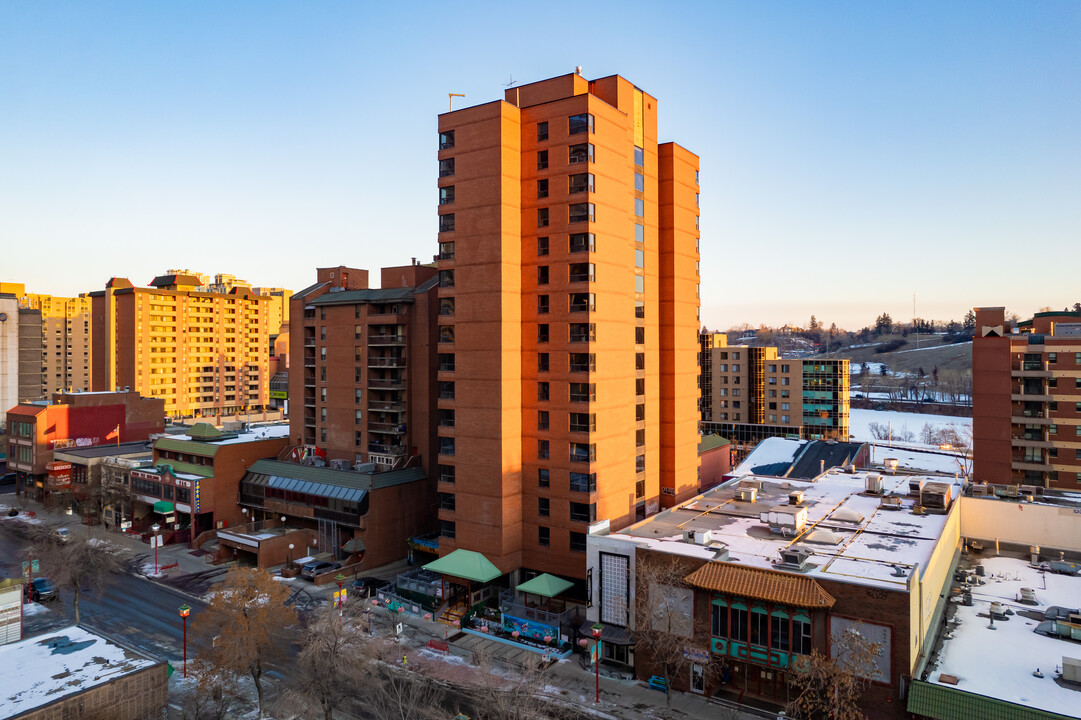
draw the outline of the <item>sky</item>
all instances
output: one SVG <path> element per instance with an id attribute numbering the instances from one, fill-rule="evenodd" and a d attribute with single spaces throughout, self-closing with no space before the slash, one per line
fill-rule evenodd
<path id="1" fill-rule="evenodd" d="M 817 321 L 857 330 L 885 311 L 896 321 L 914 316 L 958 320 L 973 306 L 1002 305 L 1022 316 L 1081 300 L 1081 1 L 867 2 L 583 2 L 553 12 L 530 2 L 48 2 L 5 0 L 0 5 L 0 281 L 25 283 L 30 291 L 69 295 L 101 289 L 112 275 L 143 285 L 169 267 L 231 273 L 258 285 L 299 289 L 313 283 L 316 267 L 341 264 L 372 269 L 430 259 L 436 251 L 437 114 L 447 110 L 449 92 L 466 94 L 455 107 L 499 100 L 508 81 L 526 83 L 582 69 L 589 79 L 618 73 L 658 98 L 659 138 L 681 143 L 701 157 L 702 323 L 711 329 Z"/>

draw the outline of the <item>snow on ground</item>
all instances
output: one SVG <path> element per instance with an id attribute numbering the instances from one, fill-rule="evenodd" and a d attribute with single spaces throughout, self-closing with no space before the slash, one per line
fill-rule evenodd
<path id="1" fill-rule="evenodd" d="M 918 440 L 920 433 L 925 425 L 929 424 L 936 429 L 947 426 L 953 425 L 959 434 L 965 435 L 971 431 L 972 418 L 893 411 L 883 411 L 863 409 L 850 409 L 850 434 L 855 440 L 868 441 L 876 440 L 869 429 L 870 423 L 877 423 L 885 427 L 892 427 L 894 441 L 908 433 L 912 433 L 914 440 Z"/>
<path id="2" fill-rule="evenodd" d="M 1075 607 L 1081 594 L 1081 577 L 1041 573 L 1021 558 L 991 557 L 979 559 L 987 572 L 986 583 L 973 589 L 974 607 L 955 604 L 956 618 L 960 623 L 952 632 L 953 637 L 945 641 L 929 680 L 941 684 L 941 673 L 958 677 L 958 689 L 1069 716 L 1076 716 L 1081 705 L 1081 693 L 1056 685 L 1054 676 L 1063 656 L 1078 656 L 1077 645 L 1063 640 L 1043 636 L 1033 632 L 1038 622 L 1015 613 L 1007 620 L 994 622 L 995 630 L 989 629 L 988 609 L 991 601 L 1000 601 L 1015 612 L 1034 610 L 1041 612 L 1051 605 Z M 1035 589 L 1038 607 L 1027 606 L 1016 601 L 1022 587 Z M 1043 679 L 1032 676 L 1037 667 L 1044 674 Z"/>
<path id="3" fill-rule="evenodd" d="M 428 660 L 435 660 L 453 665 L 471 666 L 471 664 L 464 658 L 449 652 L 445 653 L 435 651 L 426 647 L 416 653 L 420 656 Z"/>
<path id="4" fill-rule="evenodd" d="M 884 363 L 876 362 L 866 362 L 864 363 L 850 363 L 850 376 L 864 374 L 881 375 Z"/>
<path id="5" fill-rule="evenodd" d="M 271 577 L 274 581 L 283 582 L 293 582 L 296 578 L 277 576 L 279 575 L 275 575 Z"/>
<path id="6" fill-rule="evenodd" d="M 43 604 L 35 602 L 23 604 L 23 616 L 25 617 L 43 614 L 49 612 L 49 609 Z"/>
<path id="7" fill-rule="evenodd" d="M 137 573 L 150 578 L 161 578 L 165 577 L 165 573 L 161 571 L 161 563 L 159 562 L 157 566 L 152 562 L 142 564 Z"/>
<path id="8" fill-rule="evenodd" d="M 940 350 L 940 349 L 953 347 L 960 348 L 967 348 L 972 345 L 971 341 L 962 342 L 949 344 L 941 344 L 925 347 L 913 348 L 895 351 L 895 354 L 926 351 L 929 350 Z"/>

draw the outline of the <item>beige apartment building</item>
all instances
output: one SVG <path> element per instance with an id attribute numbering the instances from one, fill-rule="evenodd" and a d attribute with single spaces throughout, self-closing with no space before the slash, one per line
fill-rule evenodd
<path id="1" fill-rule="evenodd" d="M 727 346 L 727 336 L 722 333 L 701 333 L 699 337 L 700 390 L 701 396 L 700 408 L 704 431 L 720 434 L 739 444 L 752 444 L 766 437 L 790 435 L 810 439 L 847 439 L 849 434 L 849 361 L 845 359 L 821 359 L 781 358 L 776 347 Z"/>
<path id="2" fill-rule="evenodd" d="M 271 298 L 254 294 L 250 289 L 236 287 L 228 294 L 200 292 L 201 280 L 193 275 L 165 275 L 155 278 L 150 287 L 135 287 L 127 278 L 112 278 L 104 290 L 90 293 L 92 301 L 92 389 L 96 391 L 128 387 L 145 396 L 164 399 L 166 415 L 184 415 L 244 412 L 265 408 L 269 401 L 269 328 L 267 307 Z"/>
<path id="3" fill-rule="evenodd" d="M 45 396 L 72 390 L 89 391 L 91 386 L 90 371 L 91 341 L 91 302 L 89 296 L 81 294 L 77 297 L 63 297 L 31 293 L 26 293 L 21 300 L 24 308 L 40 311 L 42 327 L 41 385 Z"/>

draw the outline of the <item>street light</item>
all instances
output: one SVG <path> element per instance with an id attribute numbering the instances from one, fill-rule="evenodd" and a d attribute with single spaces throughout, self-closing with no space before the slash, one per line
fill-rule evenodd
<path id="1" fill-rule="evenodd" d="M 288 546 L 289 551 L 287 561 L 287 566 L 290 570 L 293 567 L 292 562 L 292 553 L 295 545 L 291 542 Z"/>
<path id="2" fill-rule="evenodd" d="M 287 517 L 284 515 L 281 516 L 282 528 L 282 534 L 285 534 L 286 530 L 286 523 Z"/>
<path id="3" fill-rule="evenodd" d="M 155 576 L 159 574 L 158 565 L 158 547 L 160 535 L 159 534 L 161 527 L 158 523 L 151 526 L 152 533 L 154 533 L 152 542 L 154 546 L 155 556 Z"/>
<path id="4" fill-rule="evenodd" d="M 190 614 L 191 609 L 189 605 L 184 604 L 179 607 L 179 614 L 183 621 L 183 675 L 186 679 L 186 625 L 187 619 Z"/>
<path id="5" fill-rule="evenodd" d="M 595 641 L 595 671 L 596 675 L 595 704 L 599 704 L 599 670 L 601 654 L 601 634 L 603 629 L 603 625 L 599 623 L 594 623 L 591 628 L 593 637 Z"/>

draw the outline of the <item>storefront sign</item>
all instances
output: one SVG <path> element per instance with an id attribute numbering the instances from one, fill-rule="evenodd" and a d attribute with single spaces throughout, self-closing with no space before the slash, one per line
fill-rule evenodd
<path id="1" fill-rule="evenodd" d="M 288 394 L 287 391 L 281 390 L 270 390 L 269 395 L 271 399 L 279 399 L 284 400 L 288 398 Z"/>
<path id="2" fill-rule="evenodd" d="M 199 481 L 195 481 L 192 491 L 192 514 L 199 514 L 201 511 L 201 490 Z"/>
<path id="3" fill-rule="evenodd" d="M 72 464 L 67 462 L 52 461 L 44 465 L 48 474 L 48 487 L 55 489 L 67 489 L 70 485 Z"/>

